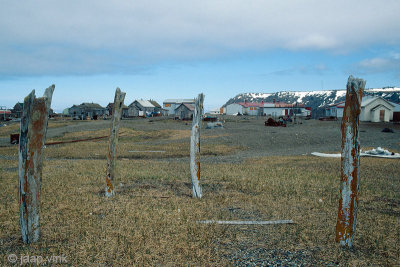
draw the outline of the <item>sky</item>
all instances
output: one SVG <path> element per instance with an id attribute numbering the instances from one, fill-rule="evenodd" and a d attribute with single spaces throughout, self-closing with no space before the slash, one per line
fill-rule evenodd
<path id="1" fill-rule="evenodd" d="M 195 98 L 200 92 L 205 94 L 204 104 L 206 111 L 222 106 L 229 99 L 240 93 L 253 92 L 268 93 L 280 91 L 303 91 L 344 89 L 349 75 L 366 79 L 366 88 L 378 88 L 388 86 L 400 86 L 400 0 L 263 0 L 204 0 L 200 1 L 160 0 L 126 0 L 122 1 L 88 0 L 83 1 L 69 0 L 28 0 L 12 1 L 0 0 L 0 106 L 11 108 L 34 89 L 38 98 L 51 83 L 56 85 L 51 106 L 57 113 L 72 105 L 86 102 L 94 102 L 104 106 L 113 101 L 116 87 L 126 92 L 125 104 L 129 105 L 136 99 L 153 99 L 161 103 L 168 98 Z"/>

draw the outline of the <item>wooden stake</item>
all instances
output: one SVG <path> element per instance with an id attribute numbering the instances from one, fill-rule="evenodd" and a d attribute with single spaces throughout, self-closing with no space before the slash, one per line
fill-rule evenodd
<path id="1" fill-rule="evenodd" d="M 203 111 L 203 106 L 204 96 L 201 92 L 195 100 L 195 107 L 193 115 L 192 129 L 191 133 L 190 150 L 190 168 L 192 180 L 192 185 L 193 197 L 198 198 L 202 198 L 202 191 L 200 183 L 200 134 L 201 118 Z"/>
<path id="2" fill-rule="evenodd" d="M 359 125 L 359 116 L 361 112 L 361 107 L 362 97 L 366 82 L 361 79 L 354 78 L 351 75 L 348 79 L 344 112 L 342 120 L 342 142 L 341 165 L 341 181 L 340 186 L 339 209 L 336 230 L 336 242 L 340 242 L 342 246 L 352 247 L 354 236 L 358 203 L 359 181 L 359 164 L 360 148 Z"/>
<path id="3" fill-rule="evenodd" d="M 42 149 L 44 146 L 47 130 L 48 120 L 52 97 L 55 88 L 54 84 L 45 90 L 44 96 L 40 98 L 36 98 L 34 89 L 24 100 L 24 104 L 20 127 L 19 152 L 19 198 L 20 220 L 22 239 L 24 243 L 32 243 L 38 241 L 40 234 L 40 201 L 42 170 Z"/>
<path id="4" fill-rule="evenodd" d="M 110 133 L 109 148 L 107 156 L 107 170 L 106 185 L 105 196 L 109 197 L 115 194 L 114 189 L 114 183 L 116 171 L 116 154 L 117 150 L 118 138 L 119 125 L 121 117 L 122 112 L 122 108 L 126 92 L 121 92 L 120 88 L 117 88 L 115 94 L 114 103 L 112 112 L 112 116 Z"/>

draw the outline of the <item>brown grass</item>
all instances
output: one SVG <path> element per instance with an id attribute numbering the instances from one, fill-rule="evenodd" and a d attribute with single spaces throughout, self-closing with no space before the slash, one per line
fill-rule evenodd
<path id="1" fill-rule="evenodd" d="M 6 137 L 8 138 L 10 134 L 12 134 L 19 133 L 20 129 L 20 122 L 5 122 L 5 123 L 7 126 L 0 127 L 0 137 Z M 72 122 L 63 121 L 59 121 L 49 120 L 48 127 L 49 128 L 53 128 L 64 127 L 68 125 L 72 124 Z"/>
<path id="2" fill-rule="evenodd" d="M 357 228 L 353 249 L 349 251 L 341 248 L 334 242 L 338 201 L 340 160 L 305 156 L 255 158 L 239 164 L 217 163 L 201 165 L 204 196 L 202 200 L 192 199 L 189 166 L 184 162 L 154 161 L 159 157 L 151 153 L 138 156 L 128 150 L 168 150 L 165 157 L 188 157 L 188 142 L 174 142 L 186 137 L 186 131 L 160 133 L 160 140 L 171 140 L 165 144 L 157 146 L 131 143 L 131 139 L 146 140 L 146 132 L 120 139 L 119 155 L 123 158 L 117 162 L 118 173 L 116 196 L 109 199 L 104 197 L 106 160 L 103 155 L 107 149 L 107 141 L 89 142 L 46 147 L 45 156 L 53 159 L 45 161 L 42 184 L 41 239 L 37 244 L 25 245 L 21 242 L 17 193 L 18 181 L 17 160 L 0 160 L 0 256 L 0 265 L 8 266 L 7 258 L 8 254 L 49 256 L 54 255 L 66 255 L 69 264 L 75 266 L 182 265 L 232 265 L 231 255 L 241 248 L 259 248 L 289 251 L 307 250 L 311 252 L 310 262 L 305 261 L 304 265 L 316 265 L 333 264 L 367 266 L 376 265 L 397 265 L 400 257 L 400 181 L 398 160 L 361 158 L 361 180 Z M 295 221 L 295 225 L 257 226 L 199 225 L 196 221 L 206 219 L 231 220 L 268 220 L 291 219 Z M 202 151 L 225 154 L 234 153 L 236 148 L 222 146 L 218 148 L 205 146 Z M 16 155 L 16 146 L 0 150 L 8 153 Z M 76 137 L 68 134 L 65 138 Z"/>

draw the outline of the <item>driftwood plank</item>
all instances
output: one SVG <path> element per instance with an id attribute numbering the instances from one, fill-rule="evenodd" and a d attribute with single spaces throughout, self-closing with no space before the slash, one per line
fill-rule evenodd
<path id="1" fill-rule="evenodd" d="M 203 111 L 203 106 L 204 96 L 201 92 L 195 100 L 195 110 L 194 108 L 192 127 L 190 145 L 190 167 L 192 182 L 192 187 L 193 197 L 198 198 L 202 198 L 202 189 L 200 183 L 200 135 L 201 119 Z"/>
<path id="2" fill-rule="evenodd" d="M 125 92 L 121 92 L 120 88 L 117 88 L 115 94 L 114 103 L 112 113 L 111 127 L 110 131 L 109 148 L 107 156 L 107 168 L 106 185 L 105 196 L 109 197 L 115 194 L 115 189 L 114 184 L 116 172 L 116 156 L 118 140 L 119 125 L 122 113 L 122 108 L 125 96 Z"/>
<path id="3" fill-rule="evenodd" d="M 284 224 L 291 224 L 295 223 L 291 220 L 285 220 L 265 221 L 232 221 L 212 220 L 201 220 L 203 221 L 198 221 L 198 223 L 205 224 L 219 224 L 238 225 L 265 225 Z"/>
<path id="4" fill-rule="evenodd" d="M 40 234 L 40 197 L 41 189 L 43 149 L 46 137 L 49 113 L 52 97 L 55 88 L 55 84 L 46 89 L 44 96 L 40 98 L 36 98 L 34 89 L 24 100 L 24 105 L 20 128 L 19 151 L 19 193 L 20 223 L 23 243 L 32 243 L 38 241 Z"/>
<path id="5" fill-rule="evenodd" d="M 359 134 L 359 116 L 361 112 L 361 107 L 362 97 L 366 82 L 361 79 L 354 78 L 351 75 L 348 79 L 346 96 L 344 112 L 341 125 L 342 135 L 341 171 L 340 193 L 339 200 L 339 208 L 336 229 L 336 240 L 343 246 L 352 247 L 356 225 L 356 219 L 358 204 L 359 178 L 360 137 Z"/>

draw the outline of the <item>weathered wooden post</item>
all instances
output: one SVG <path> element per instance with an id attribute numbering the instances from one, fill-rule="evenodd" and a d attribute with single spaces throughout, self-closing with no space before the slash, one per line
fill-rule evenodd
<path id="1" fill-rule="evenodd" d="M 193 197 L 202 198 L 202 191 L 200 183 L 200 135 L 201 119 L 203 111 L 203 106 L 204 96 L 201 92 L 195 100 L 195 106 L 193 116 L 192 129 L 191 133 L 190 150 L 190 168 L 192 181 Z"/>
<path id="2" fill-rule="evenodd" d="M 352 246 L 356 224 L 356 219 L 358 204 L 359 180 L 359 160 L 360 148 L 359 125 L 359 116 L 361 112 L 361 107 L 362 97 L 366 82 L 364 80 L 355 78 L 351 75 L 348 79 L 346 97 L 341 127 L 342 131 L 341 173 L 341 178 L 338 216 L 336 228 L 336 242 L 340 242 L 341 245 L 351 248 Z"/>
<path id="3" fill-rule="evenodd" d="M 31 243 L 35 242 L 39 239 L 40 231 L 40 201 L 42 170 L 42 148 L 44 147 L 47 130 L 48 120 L 52 97 L 55 88 L 54 84 L 45 90 L 44 96 L 40 98 L 36 98 L 34 89 L 24 100 L 24 104 L 20 127 L 19 152 L 19 197 L 20 221 L 22 238 L 24 243 Z"/>
<path id="4" fill-rule="evenodd" d="M 109 144 L 109 148 L 107 156 L 107 170 L 106 185 L 105 196 L 109 197 L 115 194 L 114 189 L 114 184 L 116 169 L 116 156 L 118 140 L 119 125 L 122 113 L 122 108 L 126 92 L 121 92 L 120 88 L 117 88 L 115 94 L 114 103 L 112 111 L 112 116 L 110 134 Z"/>

